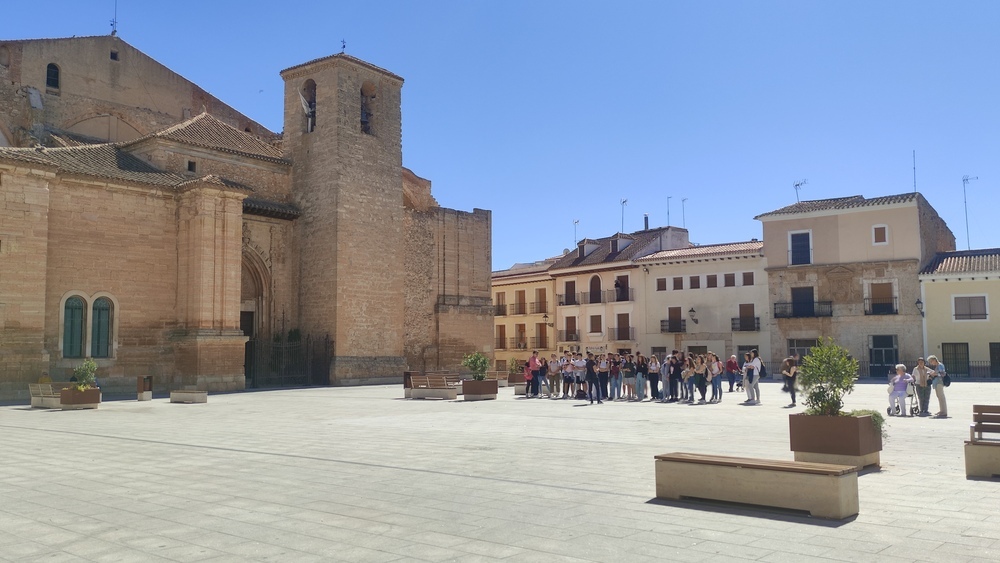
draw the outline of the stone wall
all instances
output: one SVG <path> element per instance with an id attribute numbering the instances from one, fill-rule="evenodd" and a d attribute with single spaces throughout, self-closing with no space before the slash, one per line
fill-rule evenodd
<path id="1" fill-rule="evenodd" d="M 932 206 L 921 195 L 917 197 L 918 213 L 918 220 L 920 225 L 921 241 L 921 252 L 920 269 L 926 266 L 934 257 L 936 253 L 941 252 L 953 251 L 956 247 L 956 240 L 954 234 Z"/>

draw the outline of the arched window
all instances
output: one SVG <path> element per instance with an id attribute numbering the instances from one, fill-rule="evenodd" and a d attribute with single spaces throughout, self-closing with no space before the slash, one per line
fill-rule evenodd
<path id="1" fill-rule="evenodd" d="M 59 90 L 60 86 L 60 70 L 58 66 L 51 62 L 47 67 L 47 71 L 46 84 L 48 88 Z"/>
<path id="2" fill-rule="evenodd" d="M 83 357 L 84 317 L 85 305 L 82 298 L 74 296 L 66 300 L 64 314 L 63 353 L 63 357 L 70 358 L 78 358 Z"/>
<path id="3" fill-rule="evenodd" d="M 371 82 L 365 82 L 361 88 L 360 99 L 360 123 L 362 132 L 368 134 L 373 134 L 374 106 L 374 101 L 376 97 L 376 88 Z"/>
<path id="4" fill-rule="evenodd" d="M 300 97 L 305 117 L 305 132 L 310 133 L 314 131 L 316 124 L 316 84 L 311 78 L 304 83 L 300 93 Z"/>
<path id="5" fill-rule="evenodd" d="M 601 303 L 601 295 L 602 287 L 601 278 L 595 274 L 590 280 L 590 298 L 589 303 Z"/>
<path id="6" fill-rule="evenodd" d="M 95 300 L 93 307 L 91 342 L 91 357 L 98 358 L 106 358 L 111 357 L 111 333 L 113 309 L 111 300 L 105 297 L 102 297 Z"/>

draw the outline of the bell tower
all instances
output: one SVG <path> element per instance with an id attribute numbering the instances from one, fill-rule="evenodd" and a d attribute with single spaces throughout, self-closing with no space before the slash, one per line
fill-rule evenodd
<path id="1" fill-rule="evenodd" d="M 297 65 L 280 72 L 285 84 L 283 149 L 286 157 L 293 161 L 292 194 L 302 213 L 298 222 L 299 256 L 299 294 L 301 329 L 311 335 L 329 334 L 334 340 L 334 357 L 330 373 L 331 385 L 400 378 L 406 367 L 404 355 L 404 275 L 403 204 L 400 95 L 403 79 L 385 70 L 343 53 Z"/>

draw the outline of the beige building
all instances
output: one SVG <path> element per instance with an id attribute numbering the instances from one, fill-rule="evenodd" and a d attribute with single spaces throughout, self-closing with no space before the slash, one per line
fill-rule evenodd
<path id="1" fill-rule="evenodd" d="M 30 41 L 0 41 L 0 144 L 26 148 L 0 148 L 0 279 L 0 349 L 0 398 L 25 394 L 26 384 L 45 373 L 62 380 L 83 357 L 94 356 L 104 388 L 128 390 L 138 375 L 152 375 L 158 391 L 186 384 L 216 390 L 295 383 L 345 384 L 366 381 L 399 381 L 404 369 L 458 369 L 462 355 L 476 349 L 492 354 L 490 290 L 490 212 L 476 209 L 472 213 L 441 208 L 430 194 L 430 183 L 402 167 L 400 96 L 403 80 L 390 72 L 342 53 L 282 70 L 285 85 L 283 134 L 272 133 L 114 36 Z"/>
<path id="2" fill-rule="evenodd" d="M 598 353 L 638 353 L 641 328 L 647 323 L 643 293 L 636 288 L 644 282 L 644 274 L 633 259 L 658 251 L 689 246 L 687 229 L 675 227 L 662 227 L 627 234 L 619 233 L 602 239 L 585 239 L 579 242 L 576 249 L 566 254 L 548 270 L 555 282 L 556 302 L 555 328 L 557 349 Z"/>
<path id="3" fill-rule="evenodd" d="M 771 320 L 763 244 L 758 239 L 744 242 L 706 245 L 656 252 L 634 260 L 642 271 L 638 286 L 646 314 L 638 336 L 640 351 L 661 357 L 675 349 L 698 354 L 713 350 L 724 361 L 734 353 L 741 359 L 743 352 L 756 348 L 765 361 L 776 359 L 771 353 Z"/>
<path id="4" fill-rule="evenodd" d="M 884 375 L 899 361 L 910 364 L 923 353 L 922 318 L 915 304 L 920 294 L 918 274 L 940 252 L 954 250 L 954 236 L 930 204 L 918 192 L 873 198 L 858 196 L 797 203 L 757 216 L 762 223 L 770 302 L 772 307 L 771 350 L 776 355 L 807 351 L 820 337 L 831 337 L 861 361 L 863 374 Z"/>
<path id="5" fill-rule="evenodd" d="M 924 349 L 928 355 L 933 353 L 944 363 L 949 373 L 958 376 L 987 377 L 1000 378 L 1000 317 L 991 309 L 1000 303 L 1000 248 L 938 253 L 920 273 L 920 299 L 924 315 Z"/>
<path id="6" fill-rule="evenodd" d="M 495 369 L 505 371 L 526 361 L 534 350 L 539 351 L 539 355 L 547 357 L 556 351 L 555 315 L 555 281 L 547 271 L 560 259 L 556 257 L 532 263 L 516 264 L 509 269 L 493 272 L 492 281 L 494 316 L 494 335 Z"/>

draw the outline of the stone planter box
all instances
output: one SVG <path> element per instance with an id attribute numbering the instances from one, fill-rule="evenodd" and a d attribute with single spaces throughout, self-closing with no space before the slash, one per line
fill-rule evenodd
<path id="1" fill-rule="evenodd" d="M 882 447 L 882 437 L 873 422 L 871 416 L 813 416 L 802 414 L 791 414 L 789 418 L 790 449 L 794 452 L 794 460 L 800 461 L 846 465 L 850 465 L 859 469 L 870 465 L 879 466 Z"/>
<path id="2" fill-rule="evenodd" d="M 61 389 L 60 398 L 60 402 L 62 410 L 97 409 L 102 399 L 100 388 L 92 388 L 80 391 L 73 387 Z"/>
<path id="3" fill-rule="evenodd" d="M 472 380 L 462 380 L 462 392 L 465 401 L 494 400 L 497 398 L 498 388 L 498 381 L 495 379 L 487 379 L 482 381 Z"/>
<path id="4" fill-rule="evenodd" d="M 169 403 L 184 403 L 188 404 L 201 403 L 207 403 L 207 391 L 191 390 L 172 390 L 170 393 Z"/>

